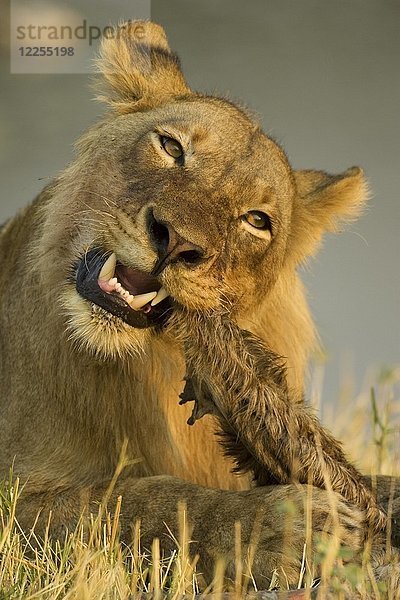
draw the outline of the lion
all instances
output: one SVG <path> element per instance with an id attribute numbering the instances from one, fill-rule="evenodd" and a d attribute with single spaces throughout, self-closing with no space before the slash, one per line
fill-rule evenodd
<path id="1" fill-rule="evenodd" d="M 304 500 L 308 487 L 289 482 L 250 489 L 248 476 L 238 477 L 215 437 L 216 423 L 207 417 L 190 429 L 185 422 L 191 410 L 178 404 L 186 368 L 183 345 L 167 326 L 177 306 L 202 313 L 230 306 L 230 317 L 237 326 L 258 336 L 274 354 L 284 357 L 291 403 L 302 404 L 306 364 L 317 340 L 297 266 L 316 252 L 325 231 L 335 231 L 341 222 L 358 216 L 368 190 L 362 170 L 355 166 L 336 176 L 320 171 L 294 171 L 280 145 L 264 133 L 252 113 L 228 100 L 191 91 L 184 79 L 177 56 L 170 50 L 163 28 L 151 22 L 129 22 L 119 28 L 115 37 L 103 40 L 99 65 L 101 80 L 100 97 L 110 105 L 106 116 L 79 139 L 76 159 L 29 205 L 0 229 L 1 282 L 0 343 L 0 472 L 5 477 L 11 464 L 24 485 L 17 516 L 22 528 L 44 531 L 51 511 L 51 532 L 54 538 L 75 527 L 83 512 L 98 504 L 115 473 L 123 446 L 132 460 L 115 484 L 114 497 L 122 495 L 121 538 L 129 543 L 132 524 L 140 518 L 145 543 L 158 536 L 166 552 L 172 543 L 165 527 L 177 528 L 177 501 L 185 500 L 193 527 L 194 551 L 199 552 L 203 570 L 210 575 L 215 557 L 224 556 L 228 575 L 234 568 L 234 522 L 241 521 L 243 544 L 249 543 L 256 515 L 261 515 L 262 529 L 254 566 L 254 578 L 265 581 L 279 564 L 291 585 L 297 582 L 305 535 Z M 341 542 L 359 551 L 364 539 L 365 517 L 363 508 L 338 497 Z M 312 521 L 317 532 L 325 530 L 329 509 L 326 490 L 314 488 Z M 292 554 L 281 553 L 287 527 L 277 511 L 284 499 L 292 500 L 298 508 L 292 524 Z M 382 503 L 387 504 L 391 482 L 382 482 Z"/>

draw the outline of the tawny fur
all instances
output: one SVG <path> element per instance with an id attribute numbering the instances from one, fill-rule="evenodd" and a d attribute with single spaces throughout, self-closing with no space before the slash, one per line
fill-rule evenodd
<path id="1" fill-rule="evenodd" d="M 184 400 L 188 400 L 192 392 L 197 405 L 193 420 L 207 413 L 216 413 L 224 435 L 224 445 L 228 455 L 234 458 L 239 472 L 252 472 L 256 482 L 261 485 L 272 482 L 280 484 L 292 482 L 308 483 L 314 486 L 331 489 L 365 510 L 368 524 L 377 532 L 386 526 L 386 515 L 378 505 L 375 495 L 366 484 L 362 476 L 346 458 L 339 442 L 325 430 L 304 404 L 294 403 L 286 383 L 286 378 L 282 360 L 268 350 L 261 340 L 249 332 L 240 329 L 229 317 L 229 313 L 198 313 L 177 309 L 169 324 L 176 336 L 184 345 L 190 385 L 184 392 Z"/>
<path id="2" fill-rule="evenodd" d="M 305 533 L 304 514 L 299 510 L 290 530 L 294 556 L 282 554 L 285 524 L 276 511 L 284 498 L 293 498 L 300 507 L 307 495 L 306 486 L 287 485 L 236 492 L 249 486 L 248 479 L 234 475 L 214 436 L 215 427 L 210 418 L 190 429 L 185 422 L 191 410 L 177 406 L 186 367 L 181 343 L 165 331 L 137 330 L 86 301 L 75 290 L 74 265 L 93 245 L 116 254 L 122 264 L 150 272 L 158 259 L 145 224 L 149 207 L 181 236 L 204 249 L 205 262 L 193 268 L 181 263 L 170 264 L 158 278 L 175 300 L 191 310 L 221 309 L 229 300 L 235 322 L 260 336 L 276 354 L 285 357 L 289 384 L 295 402 L 301 402 L 307 361 L 315 343 L 315 331 L 301 283 L 296 272 L 297 265 L 315 252 L 325 231 L 356 215 L 364 203 L 366 186 L 362 170 L 355 168 L 335 177 L 319 171 L 293 171 L 283 150 L 262 131 L 258 123 L 243 109 L 226 100 L 192 92 L 186 84 L 175 55 L 170 51 L 162 28 L 152 23 L 126 24 L 115 39 L 104 40 L 99 65 L 104 85 L 102 94 L 110 106 L 109 112 L 77 142 L 77 159 L 27 207 L 0 229 L 0 474 L 5 477 L 11 464 L 25 486 L 17 517 L 24 528 L 31 527 L 39 510 L 38 530 L 45 527 L 50 509 L 54 536 L 75 525 L 83 508 L 96 505 L 113 475 L 124 443 L 133 462 L 124 472 L 114 492 L 122 495 L 122 537 L 129 539 L 132 522 L 141 517 L 149 536 L 165 537 L 165 523 L 176 521 L 176 501 L 185 498 L 205 564 L 219 555 L 226 556 L 231 570 L 234 543 L 233 522 L 240 519 L 247 540 L 257 511 L 262 511 L 263 538 L 256 556 L 255 578 L 269 577 L 269 569 L 282 564 L 291 585 L 297 581 Z M 338 498 L 338 510 L 345 543 L 358 548 L 363 535 L 363 513 Z M 249 210 L 267 210 L 272 222 L 272 236 L 260 239 L 247 230 L 241 217 Z M 159 132 L 175 137 L 185 148 L 187 160 L 180 170 L 160 147 Z M 313 517 L 316 532 L 324 530 L 329 504 L 325 490 L 313 490 Z"/>

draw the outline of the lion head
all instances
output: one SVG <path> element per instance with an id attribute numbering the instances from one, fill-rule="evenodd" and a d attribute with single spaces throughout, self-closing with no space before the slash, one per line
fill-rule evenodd
<path id="1" fill-rule="evenodd" d="M 40 244 L 41 252 L 47 262 L 41 272 L 46 284 L 57 290 L 74 339 L 99 354 L 113 356 L 136 352 L 161 331 L 176 303 L 200 311 L 229 306 L 237 320 L 256 314 L 282 278 L 293 278 L 298 264 L 315 251 L 324 231 L 334 230 L 341 219 L 355 216 L 365 196 L 365 181 L 361 170 L 354 167 L 335 177 L 319 171 L 296 171 L 292 169 L 282 148 L 264 132 L 255 118 L 246 110 L 225 99 L 191 91 L 182 74 L 178 59 L 169 47 L 161 26 L 148 22 L 131 22 L 120 27 L 115 38 L 103 40 L 99 64 L 103 86 L 102 97 L 111 105 L 107 116 L 79 140 L 77 159 L 54 183 L 43 211 L 44 226 Z"/>

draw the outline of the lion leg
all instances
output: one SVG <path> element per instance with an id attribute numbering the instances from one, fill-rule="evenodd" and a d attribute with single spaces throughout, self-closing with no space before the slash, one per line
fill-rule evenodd
<path id="1" fill-rule="evenodd" d="M 391 519 L 389 524 L 391 543 L 394 547 L 400 548 L 400 477 L 396 477 L 381 475 L 362 476 L 362 480 L 373 492 L 379 505 Z M 192 425 L 206 414 L 216 416 L 225 430 L 230 425 L 215 405 L 211 394 L 202 383 L 197 380 L 196 376 L 186 377 L 185 387 L 180 397 L 180 404 L 191 402 L 195 403 L 192 414 L 188 421 L 188 425 Z M 232 455 L 236 456 L 239 467 L 244 468 L 248 464 L 258 485 L 266 485 L 273 483 L 271 474 L 269 475 L 267 467 L 255 459 L 252 453 L 252 444 L 245 445 L 239 434 L 233 430 L 234 450 L 231 442 L 230 446 Z"/>
<path id="2" fill-rule="evenodd" d="M 132 543 L 134 524 L 140 520 L 141 547 L 150 550 L 153 538 L 159 538 L 162 553 L 169 554 L 176 549 L 174 540 L 180 537 L 180 516 L 178 504 L 183 502 L 186 507 L 189 530 L 191 556 L 199 555 L 199 568 L 208 582 L 212 579 L 215 561 L 220 559 L 224 562 L 228 579 L 234 578 L 238 544 L 238 527 L 235 523 L 240 523 L 240 544 L 242 559 L 246 562 L 251 547 L 255 547 L 254 560 L 247 566 L 260 589 L 268 586 L 274 571 L 279 570 L 292 586 L 297 586 L 306 539 L 317 541 L 318 536 L 325 536 L 329 540 L 335 539 L 353 551 L 353 558 L 362 550 L 364 535 L 364 513 L 334 494 L 337 523 L 332 519 L 330 499 L 326 491 L 306 486 L 267 486 L 241 492 L 235 492 L 205 488 L 168 476 L 157 476 L 140 479 L 127 478 L 119 481 L 109 499 L 107 507 L 112 516 L 118 497 L 123 496 L 119 520 L 121 540 L 128 544 Z M 91 513 L 96 515 L 107 486 L 103 485 L 94 488 L 68 489 L 22 496 L 17 507 L 17 520 L 27 532 L 35 525 L 36 535 L 43 535 L 48 523 L 51 537 L 64 539 L 66 531 L 73 531 L 78 524 L 82 513 L 87 517 Z M 307 530 L 307 523 L 311 523 L 311 530 Z M 311 512 L 307 518 L 308 508 Z"/>
<path id="3" fill-rule="evenodd" d="M 379 503 L 386 512 L 390 518 L 389 526 L 390 530 L 391 544 L 400 549 L 400 477 L 396 477 L 383 475 L 375 475 L 373 476 L 364 476 L 364 479 L 369 487 L 373 490 Z"/>

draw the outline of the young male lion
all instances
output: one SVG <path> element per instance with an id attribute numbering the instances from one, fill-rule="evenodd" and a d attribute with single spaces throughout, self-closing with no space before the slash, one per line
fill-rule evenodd
<path id="1" fill-rule="evenodd" d="M 318 171 L 293 171 L 282 149 L 265 134 L 249 114 L 229 101 L 192 92 L 184 80 L 177 57 L 170 51 L 162 28 L 152 23 L 134 22 L 121 27 L 117 37 L 103 41 L 100 65 L 104 86 L 103 97 L 110 105 L 109 114 L 79 140 L 77 159 L 37 197 L 32 204 L 2 227 L 0 234 L 1 277 L 0 348 L 0 471 L 5 476 L 11 464 L 25 485 L 17 516 L 23 527 L 31 527 L 40 511 L 36 527 L 40 531 L 52 510 L 51 528 L 54 536 L 74 527 L 83 509 L 101 498 L 114 473 L 123 444 L 134 461 L 118 480 L 114 493 L 123 497 L 121 537 L 129 542 L 132 522 L 140 518 L 145 542 L 157 535 L 167 550 L 172 543 L 166 527 L 176 528 L 176 504 L 185 499 L 193 526 L 193 551 L 200 553 L 203 569 L 211 571 L 215 556 L 224 555 L 232 572 L 235 520 L 241 520 L 243 544 L 248 544 L 256 515 L 261 516 L 262 531 L 253 568 L 255 577 L 269 577 L 276 565 L 281 565 L 290 584 L 297 581 L 304 541 L 303 502 L 307 486 L 269 486 L 248 490 L 248 480 L 234 475 L 214 436 L 213 421 L 205 419 L 190 429 L 178 403 L 186 367 L 181 344 L 164 327 L 176 304 L 202 312 L 231 304 L 231 317 L 237 324 L 261 337 L 276 354 L 285 357 L 292 402 L 301 402 L 305 366 L 314 341 L 314 328 L 296 270 L 298 264 L 315 251 L 324 232 L 335 229 L 340 220 L 356 216 L 367 191 L 362 171 L 356 167 L 334 176 Z M 343 542 L 358 550 L 363 539 L 364 511 L 339 498 L 337 504 Z M 285 498 L 299 506 L 290 531 L 294 553 L 289 556 L 281 552 L 286 525 L 276 510 Z M 325 490 L 313 490 L 313 521 L 316 532 L 324 529 L 329 504 Z"/>

